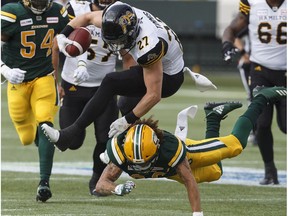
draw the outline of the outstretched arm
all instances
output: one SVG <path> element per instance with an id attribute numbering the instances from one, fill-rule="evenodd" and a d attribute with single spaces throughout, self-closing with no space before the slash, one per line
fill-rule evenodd
<path id="1" fill-rule="evenodd" d="M 102 12 L 104 11 L 94 11 L 92 12 L 86 13 L 82 15 L 78 16 L 71 20 L 68 24 L 69 25 L 74 28 L 83 26 L 94 25 L 97 27 L 101 28 L 102 20 Z"/>
<path id="2" fill-rule="evenodd" d="M 198 189 L 198 186 L 195 179 L 193 175 L 188 161 L 186 157 L 177 167 L 176 172 L 177 170 L 177 173 L 183 181 L 185 186 L 187 190 L 189 201 L 193 212 L 196 213 L 196 212 L 200 214 L 197 215 L 201 215 L 201 208 L 200 193 Z"/>

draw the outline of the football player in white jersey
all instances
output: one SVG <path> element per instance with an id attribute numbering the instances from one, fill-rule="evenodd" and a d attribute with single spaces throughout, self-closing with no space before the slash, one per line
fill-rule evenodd
<path id="1" fill-rule="evenodd" d="M 148 111 L 164 97 L 168 97 L 176 93 L 182 84 L 184 79 L 183 69 L 184 65 L 182 46 L 175 32 L 171 29 L 163 22 L 148 12 L 133 7 L 125 3 L 117 2 L 105 8 L 104 13 L 98 11 L 85 14 L 74 19 L 64 28 L 62 32 L 57 38 L 60 51 L 66 54 L 64 47 L 68 44 L 73 42 L 66 37 L 72 32 L 74 28 L 81 26 L 93 25 L 101 27 L 103 40 L 108 44 L 110 50 L 114 52 L 121 52 L 123 58 L 129 56 L 139 65 L 137 65 L 121 72 L 113 72 L 106 75 L 96 93 L 89 102 L 78 119 L 69 127 L 59 131 L 47 126 L 42 127 L 51 139 L 59 149 L 66 149 L 72 139 L 92 123 L 92 119 L 100 115 L 107 108 L 108 102 L 115 95 L 119 95 L 131 97 L 140 97 L 140 102 L 124 116 L 111 124 L 109 134 L 109 138 L 121 133 L 131 124 L 147 113 Z"/>
<path id="2" fill-rule="evenodd" d="M 101 37 L 101 29 L 93 25 L 86 26 L 90 30 L 92 37 L 92 42 L 87 52 L 75 58 L 66 58 L 63 67 L 61 74 L 62 79 L 60 91 L 63 95 L 62 102 L 60 109 L 59 119 L 61 128 L 65 128 L 71 125 L 80 115 L 83 109 L 88 102 L 98 89 L 105 75 L 115 70 L 117 55 L 113 54 L 107 47 Z M 111 97 L 105 110 L 101 115 L 91 119 L 94 125 L 94 132 L 96 140 L 93 156 L 93 174 L 89 182 L 89 190 L 91 195 L 98 195 L 93 191 L 98 180 L 102 173 L 105 166 L 100 160 L 99 155 L 105 150 L 108 137 L 109 128 L 110 124 L 118 118 L 118 112 L 116 96 Z M 102 4 L 101 0 L 100 1 L 96 0 L 92 3 L 87 1 L 83 1 L 71 0 L 67 6 L 68 15 L 70 20 L 82 14 L 93 11 L 98 11 L 103 9 L 108 5 L 105 5 L 115 1 L 106 1 Z M 69 149 L 74 150 L 80 148 L 84 141 L 85 137 L 85 131 L 83 131 L 69 144 Z M 54 46 L 53 55 L 54 68 L 58 68 L 59 56 L 59 51 L 57 46 Z"/>
<path id="3" fill-rule="evenodd" d="M 287 0 L 240 0 L 240 11 L 238 15 L 224 31 L 222 40 L 223 44 L 223 56 L 224 60 L 229 61 L 235 52 L 235 48 L 233 44 L 235 37 L 240 30 L 248 26 L 249 36 L 251 43 L 251 51 L 250 58 L 251 64 L 250 75 L 251 77 L 250 90 L 257 86 L 287 86 L 287 80 Z M 271 129 L 273 114 L 273 107 L 276 106 L 277 116 L 277 122 L 281 131 L 286 134 L 287 114 L 286 98 L 274 104 L 272 102 L 263 112 L 257 122 L 257 130 L 256 137 L 265 167 L 265 175 L 264 179 L 260 181 L 260 184 L 279 184 L 276 167 L 274 162 L 273 141 L 273 135 Z"/>

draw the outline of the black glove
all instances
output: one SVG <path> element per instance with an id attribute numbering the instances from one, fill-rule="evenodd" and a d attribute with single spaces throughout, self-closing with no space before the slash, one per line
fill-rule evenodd
<path id="1" fill-rule="evenodd" d="M 231 42 L 227 41 L 225 41 L 222 45 L 222 50 L 223 60 L 227 62 L 231 62 L 232 58 L 232 55 L 235 55 L 238 51 L 239 50 L 235 47 L 234 46 Z"/>

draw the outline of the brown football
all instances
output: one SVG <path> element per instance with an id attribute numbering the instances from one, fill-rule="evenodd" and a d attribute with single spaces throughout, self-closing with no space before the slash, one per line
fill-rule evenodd
<path id="1" fill-rule="evenodd" d="M 68 54 L 72 57 L 75 57 L 84 53 L 89 47 L 91 43 L 92 39 L 91 34 L 88 28 L 84 27 L 78 27 L 72 32 L 71 33 L 68 38 L 74 42 L 75 43 L 67 45 L 65 49 Z"/>

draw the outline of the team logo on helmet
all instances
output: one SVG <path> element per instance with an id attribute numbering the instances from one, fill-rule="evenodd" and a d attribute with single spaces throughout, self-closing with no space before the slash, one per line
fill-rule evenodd
<path id="1" fill-rule="evenodd" d="M 136 19 L 135 14 L 134 14 L 130 11 L 126 11 L 126 14 L 121 16 L 119 19 L 119 24 L 121 27 L 124 34 L 128 33 L 127 32 L 127 26 L 129 26 L 133 23 L 130 22 L 135 19 Z"/>

